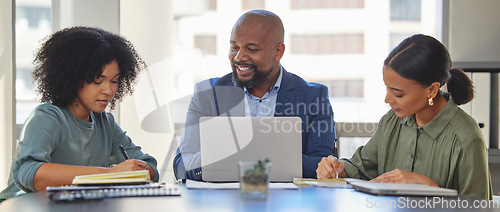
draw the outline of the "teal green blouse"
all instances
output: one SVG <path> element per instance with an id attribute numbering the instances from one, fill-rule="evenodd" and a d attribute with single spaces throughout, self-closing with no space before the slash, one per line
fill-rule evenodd
<path id="1" fill-rule="evenodd" d="M 73 165 L 107 167 L 113 164 L 117 164 L 125 160 L 119 148 L 120 144 L 124 146 L 130 158 L 142 160 L 155 170 L 155 177 L 154 181 L 158 181 L 159 175 L 157 168 L 156 169 L 157 162 L 155 158 L 142 152 L 140 147 L 135 145 L 131 140 L 115 121 L 113 115 L 105 112 L 99 113 L 90 113 L 92 122 L 87 122 L 74 117 L 68 107 L 59 107 L 49 103 L 44 103 L 35 108 L 28 118 L 23 127 L 16 157 L 12 164 L 8 185 L 0 194 L 0 200 L 9 198 L 23 194 L 26 192 L 35 192 L 33 181 L 36 172 L 43 163 L 55 163 Z"/>
<path id="2" fill-rule="evenodd" d="M 435 118 L 423 127 L 417 127 L 414 116 L 399 118 L 392 110 L 383 116 L 375 133 L 366 145 L 358 148 L 351 159 L 343 159 L 346 163 L 345 171 L 348 177 L 370 180 L 386 172 L 396 169 L 419 173 L 428 176 L 441 187 L 455 189 L 461 194 L 469 195 L 483 199 L 492 199 L 492 190 L 489 170 L 487 149 L 481 132 L 476 121 L 456 105 L 448 94 L 444 93 L 445 98 L 449 98 L 448 102 Z"/>

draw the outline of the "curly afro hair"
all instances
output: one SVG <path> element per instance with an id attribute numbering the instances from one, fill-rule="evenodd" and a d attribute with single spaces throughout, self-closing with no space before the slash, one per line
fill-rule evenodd
<path id="1" fill-rule="evenodd" d="M 101 76 L 104 66 L 116 60 L 118 64 L 120 73 L 118 81 L 118 88 L 114 97 L 110 101 L 110 107 L 112 111 L 116 105 L 116 100 L 120 100 L 126 93 L 132 94 L 137 77 L 140 71 L 146 67 L 145 62 L 139 56 L 130 42 L 119 36 L 98 28 L 86 27 L 73 27 L 61 30 L 47 37 L 37 53 L 33 62 L 35 67 L 33 73 L 33 78 L 37 85 L 37 91 L 41 97 L 40 102 L 49 102 L 59 106 L 66 106 L 72 103 L 77 96 L 78 90 L 83 87 L 83 83 L 92 83 L 96 77 Z"/>

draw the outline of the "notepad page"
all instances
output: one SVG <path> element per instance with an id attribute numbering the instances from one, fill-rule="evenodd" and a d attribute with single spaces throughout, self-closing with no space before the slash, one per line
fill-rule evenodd
<path id="1" fill-rule="evenodd" d="M 126 178 L 145 178 L 149 179 L 149 171 L 147 170 L 142 170 L 138 171 L 118 172 L 113 173 L 97 174 L 76 176 L 75 179 L 107 179 Z"/>
<path id="2" fill-rule="evenodd" d="M 151 181 L 150 179 L 149 170 L 141 170 L 139 171 L 121 172 L 102 174 L 86 175 L 76 176 L 71 183 L 76 184 L 102 184 L 125 183 L 146 183 Z"/>

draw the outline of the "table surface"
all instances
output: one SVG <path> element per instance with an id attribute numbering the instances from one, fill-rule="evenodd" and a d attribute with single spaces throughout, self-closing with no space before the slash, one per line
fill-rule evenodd
<path id="1" fill-rule="evenodd" d="M 242 199 L 239 190 L 210 190 L 186 189 L 184 184 L 176 185 L 181 191 L 181 196 L 153 197 L 138 197 L 116 198 L 99 200 L 64 202 L 55 202 L 48 199 L 46 192 L 31 193 L 7 200 L 0 204 L 0 211 L 32 212 L 60 212 L 95 211 L 103 212 L 112 211 L 134 212 L 145 211 L 222 211 L 362 211 L 369 208 L 381 211 L 393 210 L 398 211 L 406 210 L 421 211 L 437 208 L 445 208 L 449 210 L 464 210 L 459 208 L 466 206 L 475 210 L 474 202 L 479 200 L 465 196 L 451 197 L 412 197 L 376 196 L 359 192 L 349 188 L 300 187 L 296 190 L 270 190 L 268 198 L 263 200 L 252 200 Z M 498 207 L 478 208 L 485 211 L 500 211 Z"/>

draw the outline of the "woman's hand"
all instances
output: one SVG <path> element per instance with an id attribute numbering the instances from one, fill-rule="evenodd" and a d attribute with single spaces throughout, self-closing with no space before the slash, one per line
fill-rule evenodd
<path id="1" fill-rule="evenodd" d="M 395 170 L 387 172 L 371 180 L 370 182 L 387 183 L 397 183 L 418 184 L 422 184 L 429 185 L 437 187 L 439 187 L 439 185 L 434 181 L 430 178 L 424 175 L 413 172 L 410 172 L 398 169 L 395 169 Z"/>
<path id="2" fill-rule="evenodd" d="M 107 168 L 107 172 L 111 173 L 112 172 L 134 171 L 143 170 L 148 170 L 150 175 L 151 180 L 155 179 L 155 172 L 151 166 L 150 166 L 145 162 L 141 160 L 133 159 L 128 159 L 121 163 L 116 165 L 110 166 L 112 167 Z"/>
<path id="3" fill-rule="evenodd" d="M 320 179 L 336 178 L 338 174 L 338 176 L 343 178 L 347 177 L 347 176 L 344 170 L 343 172 L 345 166 L 345 162 L 338 161 L 338 159 L 331 155 L 327 157 L 323 157 L 319 164 L 318 162 L 318 167 L 316 171 L 317 173 L 317 178 Z"/>
<path id="4" fill-rule="evenodd" d="M 147 163 L 141 160 L 133 159 L 130 159 L 126 160 L 121 163 L 108 168 L 107 171 L 110 173 L 115 172 L 134 171 L 143 170 L 147 169 L 148 165 Z"/>

